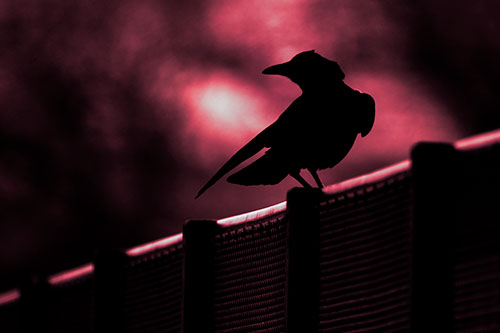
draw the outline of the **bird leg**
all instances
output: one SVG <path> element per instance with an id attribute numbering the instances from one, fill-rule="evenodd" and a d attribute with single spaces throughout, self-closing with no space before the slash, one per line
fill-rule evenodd
<path id="1" fill-rule="evenodd" d="M 323 188 L 324 186 L 321 181 L 316 171 L 317 170 L 312 169 L 308 169 L 308 170 L 311 174 L 313 178 L 318 186 L 318 188 Z"/>
<path id="2" fill-rule="evenodd" d="M 312 186 L 301 176 L 299 172 L 295 172 L 290 174 L 290 176 L 291 176 L 297 180 L 304 188 L 311 188 Z"/>

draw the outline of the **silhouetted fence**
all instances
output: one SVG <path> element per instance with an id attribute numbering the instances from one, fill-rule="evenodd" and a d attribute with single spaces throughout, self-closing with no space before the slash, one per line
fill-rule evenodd
<path id="1" fill-rule="evenodd" d="M 287 201 L 262 210 L 216 221 L 190 221 L 185 224 L 183 233 L 124 251 L 102 252 L 92 263 L 0 295 L 0 323 L 2 332 L 38 331 L 57 332 L 233 332 L 242 331 L 309 332 L 322 331 L 345 332 L 385 331 L 442 332 L 499 332 L 500 326 L 500 131 L 457 142 L 453 145 L 423 142 L 413 149 L 411 159 L 372 173 L 323 189 L 293 189 L 288 193 Z"/>

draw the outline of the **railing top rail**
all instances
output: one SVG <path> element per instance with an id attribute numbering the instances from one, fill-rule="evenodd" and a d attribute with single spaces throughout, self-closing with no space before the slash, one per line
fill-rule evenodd
<path id="1" fill-rule="evenodd" d="M 490 145 L 496 143 L 500 143 L 500 129 L 498 129 L 493 131 L 484 133 L 458 140 L 454 143 L 454 147 L 461 150 L 472 149 Z"/>
<path id="2" fill-rule="evenodd" d="M 133 247 L 127 250 L 126 249 L 126 254 L 130 256 L 136 256 L 140 255 L 157 250 L 173 245 L 182 241 L 182 232 L 174 235 L 143 244 L 138 246 Z"/>
<path id="3" fill-rule="evenodd" d="M 20 293 L 18 289 L 11 289 L 13 290 L 6 291 L 2 293 L 0 293 L 0 306 L 6 305 L 15 301 L 19 299 L 20 297 Z"/>
<path id="4" fill-rule="evenodd" d="M 94 265 L 91 263 L 90 263 L 71 269 L 52 275 L 48 277 L 48 282 L 53 285 L 56 285 L 68 282 L 92 274 L 94 270 Z"/>
<path id="5" fill-rule="evenodd" d="M 262 218 L 280 213 L 286 211 L 286 201 L 264 208 L 253 211 L 246 213 L 224 218 L 217 220 L 217 223 L 220 225 L 226 226 L 244 223 L 254 221 Z"/>
<path id="6" fill-rule="evenodd" d="M 375 183 L 391 177 L 395 175 L 406 171 L 411 168 L 411 164 L 410 160 L 405 160 L 381 169 L 335 184 L 326 187 L 323 191 L 325 194 L 330 195 L 350 190 L 354 188 L 368 184 Z"/>

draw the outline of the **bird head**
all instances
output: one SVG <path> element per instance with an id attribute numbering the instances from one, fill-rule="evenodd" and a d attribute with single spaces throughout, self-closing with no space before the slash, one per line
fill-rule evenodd
<path id="1" fill-rule="evenodd" d="M 269 67 L 263 70 L 262 74 L 275 75 L 281 75 L 289 78 L 303 89 L 304 87 L 313 86 L 320 84 L 324 84 L 326 80 L 329 82 L 342 81 L 345 77 L 345 75 L 341 69 L 337 62 L 324 58 L 313 50 L 310 51 L 302 52 L 293 57 L 290 61 Z"/>

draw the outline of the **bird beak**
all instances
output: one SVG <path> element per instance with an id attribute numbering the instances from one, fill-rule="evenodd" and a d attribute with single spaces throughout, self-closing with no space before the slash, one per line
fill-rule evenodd
<path id="1" fill-rule="evenodd" d="M 289 62 L 285 62 L 287 63 L 278 64 L 278 65 L 271 66 L 267 68 L 262 71 L 262 74 L 271 75 L 277 75 L 288 76 L 288 74 L 290 70 L 290 66 Z"/>

